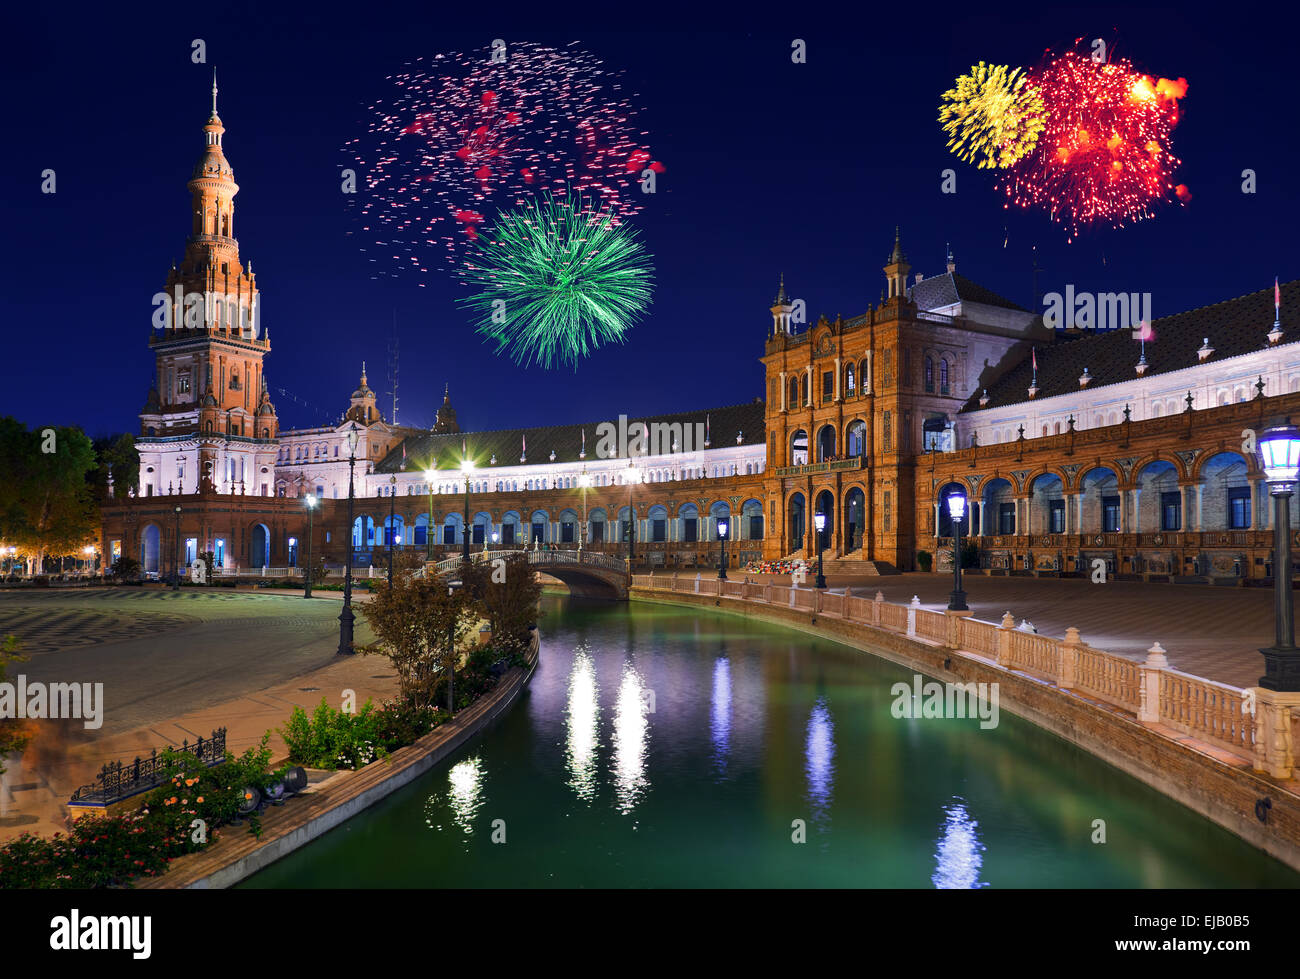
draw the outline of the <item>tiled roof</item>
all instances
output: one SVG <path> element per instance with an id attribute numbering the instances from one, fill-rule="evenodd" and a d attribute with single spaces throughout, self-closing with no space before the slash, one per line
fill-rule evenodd
<path id="1" fill-rule="evenodd" d="M 480 471 L 490 468 L 489 461 L 495 454 L 497 467 L 518 466 L 523 438 L 527 440 L 527 465 L 551 465 L 550 453 L 555 452 L 555 463 L 574 463 L 597 460 L 597 427 L 603 422 L 619 424 L 616 417 L 578 424 L 449 434 L 422 433 L 408 438 L 385 457 L 374 469 L 379 473 L 392 473 L 402 470 L 404 444 L 407 472 L 427 468 L 431 459 L 436 461 L 434 468 L 455 469 L 460 463 L 463 440 Z M 760 399 L 745 404 L 648 417 L 629 416 L 628 425 L 638 422 L 688 425 L 708 421 L 711 447 L 717 449 L 736 445 L 737 433 L 743 434 L 743 445 L 763 444 L 765 440 L 765 405 Z M 586 460 L 579 460 L 584 429 L 586 434 Z"/>
<path id="2" fill-rule="evenodd" d="M 1026 312 L 1023 307 L 999 295 L 958 273 L 952 272 L 933 277 L 914 284 L 908 291 L 909 297 L 923 310 L 934 310 L 965 301 Z"/>
<path id="3" fill-rule="evenodd" d="M 1207 336 L 1214 351 L 1208 362 L 1251 353 L 1268 346 L 1267 335 L 1274 320 L 1274 296 L 1272 287 L 1255 293 L 1152 321 L 1153 340 L 1147 341 L 1145 353 L 1148 366 L 1143 378 L 1193 367 L 1201 363 L 1197 352 Z M 1086 367 L 1093 378 L 1088 390 L 1137 379 L 1135 368 L 1141 354 L 1140 345 L 1128 329 L 1057 335 L 1052 344 L 1037 347 L 1039 399 L 1080 391 L 1078 380 Z M 988 388 L 989 408 L 1025 402 L 1033 374 L 1031 357 L 1027 357 Z M 1300 308 L 1300 280 L 1281 285 L 1283 310 Z M 1284 343 L 1300 338 L 1300 321 L 1289 328 L 1283 315 Z M 979 410 L 980 392 L 976 392 L 963 411 Z"/>

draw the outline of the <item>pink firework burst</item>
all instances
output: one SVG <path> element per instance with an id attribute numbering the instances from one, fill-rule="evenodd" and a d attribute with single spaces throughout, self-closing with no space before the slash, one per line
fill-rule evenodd
<path id="1" fill-rule="evenodd" d="M 363 233 L 376 241 L 375 275 L 423 274 L 435 263 L 458 268 L 466 250 L 497 211 L 524 205 L 540 192 L 581 193 L 620 221 L 642 210 L 639 181 L 647 169 L 662 174 L 666 168 L 651 156 L 646 135 L 635 123 L 636 110 L 619 81 L 596 57 L 572 45 L 559 50 L 521 41 L 509 44 L 504 61 L 493 61 L 491 51 L 443 54 L 407 65 L 403 72 L 389 77 L 395 88 L 392 97 L 369 106 L 372 116 L 365 135 L 344 144 L 358 176 L 359 192 L 352 202 Z"/>

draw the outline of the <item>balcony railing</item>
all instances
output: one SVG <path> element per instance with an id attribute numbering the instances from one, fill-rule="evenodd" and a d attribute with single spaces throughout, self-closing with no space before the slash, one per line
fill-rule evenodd
<path id="1" fill-rule="evenodd" d="M 864 468 L 866 460 L 864 456 L 856 456 L 849 458 L 832 461 L 777 468 L 775 473 L 779 477 L 786 477 L 829 472 L 854 471 Z"/>

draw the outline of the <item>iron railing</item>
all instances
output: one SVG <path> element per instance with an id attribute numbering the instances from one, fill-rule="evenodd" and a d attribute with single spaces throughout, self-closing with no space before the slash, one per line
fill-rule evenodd
<path id="1" fill-rule="evenodd" d="M 68 805 L 108 805 L 162 784 L 167 778 L 168 766 L 155 747 L 148 758 L 137 757 L 131 764 L 115 762 L 104 765 L 94 783 L 78 788 L 69 801 Z M 175 750 L 194 755 L 201 764 L 210 767 L 222 762 L 225 758 L 226 728 L 218 728 L 207 740 L 200 736 L 194 745 L 185 740 L 180 748 L 170 747 Z"/>

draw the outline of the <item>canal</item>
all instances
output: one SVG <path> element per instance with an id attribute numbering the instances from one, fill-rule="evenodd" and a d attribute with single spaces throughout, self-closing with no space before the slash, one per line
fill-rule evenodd
<path id="1" fill-rule="evenodd" d="M 645 604 L 600 605 L 550 595 L 544 601 L 542 657 L 528 692 L 496 727 L 428 775 L 246 881 L 244 887 L 1295 887 L 1300 876 L 1163 795 L 1003 709 L 994 728 L 983 728 L 978 718 L 895 718 L 893 684 L 912 684 L 912 672 L 832 641 L 721 612 Z"/>

